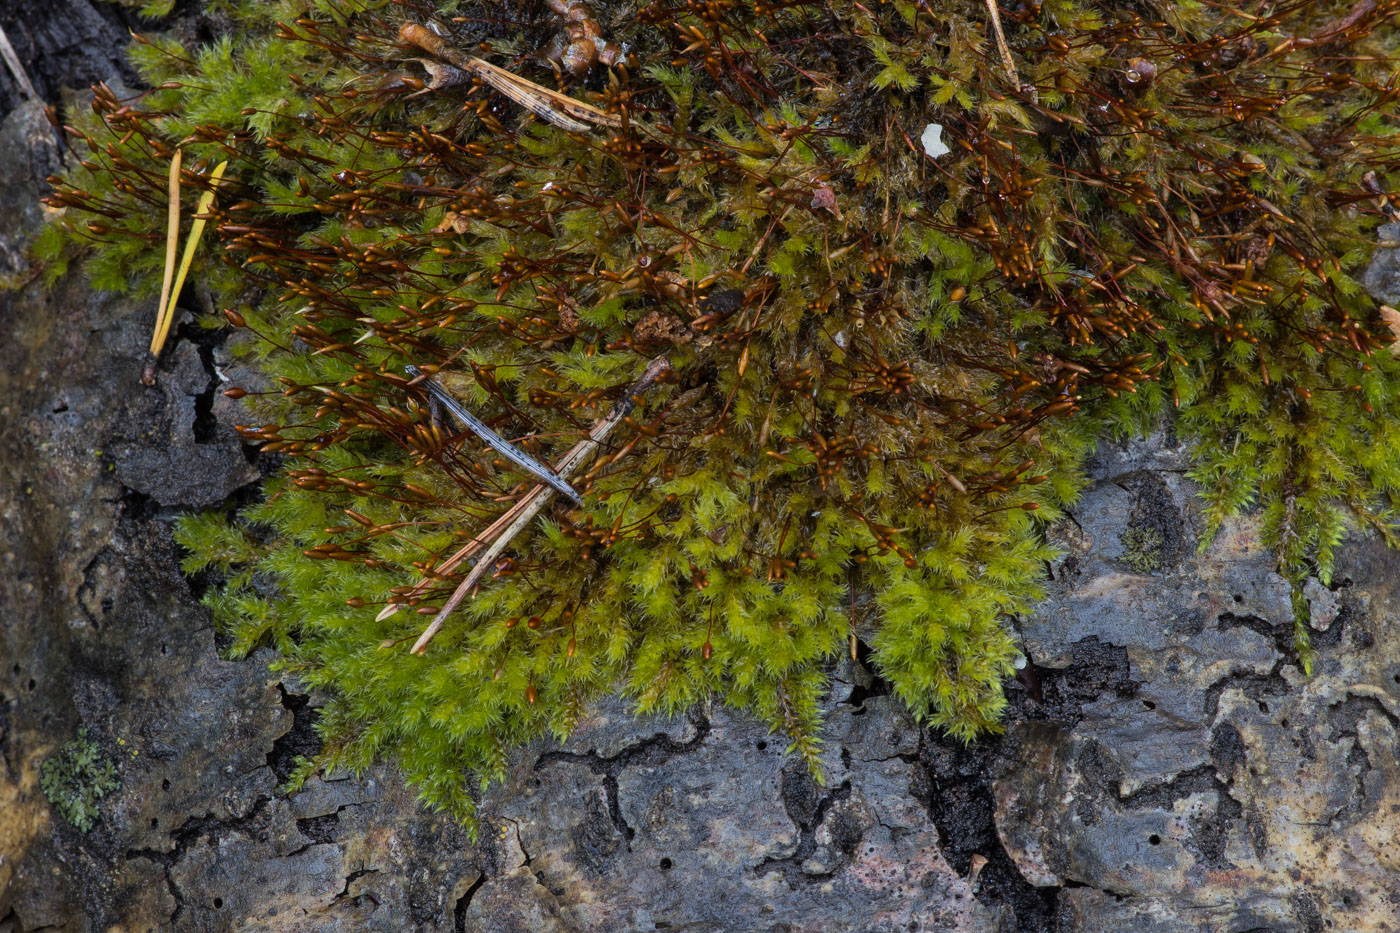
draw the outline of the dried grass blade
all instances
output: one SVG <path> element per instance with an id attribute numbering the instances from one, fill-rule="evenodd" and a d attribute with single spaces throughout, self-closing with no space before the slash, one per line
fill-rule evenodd
<path id="1" fill-rule="evenodd" d="M 375 621 L 381 621 L 394 615 L 408 604 L 408 600 L 425 592 L 432 586 L 435 577 L 449 573 L 483 547 L 488 545 L 525 509 L 529 508 L 548 487 L 536 485 L 482 532 L 436 567 L 430 576 L 421 581 L 396 601 L 390 601 L 376 617 Z M 567 476 L 567 472 L 561 472 L 560 476 Z"/>
<path id="2" fill-rule="evenodd" d="M 985 0 L 985 4 L 988 9 L 999 53 L 1013 88 L 1020 88 L 1019 74 L 1004 33 L 996 0 Z"/>
<path id="3" fill-rule="evenodd" d="M 543 119 L 567 129 L 581 132 L 591 130 L 590 122 L 616 128 L 622 127 L 620 118 L 556 91 L 546 88 L 483 60 L 475 59 L 480 77 L 498 91 Z"/>

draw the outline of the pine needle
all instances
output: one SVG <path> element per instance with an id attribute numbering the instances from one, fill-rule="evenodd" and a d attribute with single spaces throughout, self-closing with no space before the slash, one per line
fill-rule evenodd
<path id="1" fill-rule="evenodd" d="M 176 263 L 178 236 L 180 217 L 180 171 L 182 163 L 182 150 L 177 147 L 171 161 L 168 186 L 169 194 L 167 236 L 166 243 L 166 255 L 161 296 L 158 304 L 156 326 L 152 341 L 151 351 L 153 355 L 158 354 L 161 347 L 156 344 L 155 334 L 159 334 L 164 323 L 167 305 L 169 304 Z"/>
<path id="2" fill-rule="evenodd" d="M 493 568 L 498 557 L 511 542 L 555 496 L 555 490 L 542 484 L 535 487 L 520 504 L 492 525 L 492 529 L 504 526 L 481 556 L 466 579 L 462 581 L 412 647 L 411 654 L 422 655 L 451 612 L 477 584 L 487 571 Z M 607 436 L 634 408 L 636 399 L 672 368 L 663 355 L 653 359 L 643 374 L 613 406 L 609 412 L 569 454 L 558 466 L 558 474 L 566 477 L 590 458 Z M 392 615 L 396 605 L 392 603 L 380 614 L 379 619 Z M 514 515 L 508 526 L 504 525 L 506 517 Z"/>
<path id="3" fill-rule="evenodd" d="M 179 169 L 181 156 L 178 148 L 173 159 L 170 177 L 170 206 L 165 276 L 157 321 L 149 349 L 151 356 L 141 381 L 150 386 L 154 381 L 154 366 L 168 336 L 174 317 L 174 306 L 182 289 L 207 222 L 205 215 L 212 205 L 217 185 L 227 166 L 227 161 L 221 162 L 210 175 L 211 188 L 201 194 L 195 213 L 195 219 L 186 240 L 178 271 L 172 284 L 171 277 L 175 252 L 174 248 L 179 219 Z"/>
<path id="4" fill-rule="evenodd" d="M 1013 89 L 1019 89 L 1020 85 L 1019 75 L 1009 46 L 1005 37 L 997 4 L 997 0 L 985 0 L 985 4 L 988 9 L 998 51 L 1011 83 Z"/>

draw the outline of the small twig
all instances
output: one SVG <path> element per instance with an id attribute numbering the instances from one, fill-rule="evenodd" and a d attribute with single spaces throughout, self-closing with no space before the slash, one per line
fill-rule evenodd
<path id="1" fill-rule="evenodd" d="M 418 583 L 396 600 L 389 602 L 375 619 L 381 621 L 393 615 L 406 606 L 409 600 L 426 592 L 432 585 L 435 578 L 449 573 L 483 547 L 489 544 L 524 510 L 532 506 L 536 499 L 546 491 L 546 486 L 536 485 L 482 532 L 431 571 L 431 575 Z M 591 448 L 595 440 L 591 433 L 567 452 L 555 466 L 555 472 L 564 477 L 571 475 Z M 613 463 L 632 450 L 636 443 L 636 437 L 608 462 Z M 594 431 L 606 421 L 606 417 L 595 424 Z"/>
<path id="2" fill-rule="evenodd" d="M 741 278 L 746 275 L 748 269 L 758 256 L 771 235 L 777 227 L 784 222 L 795 206 L 794 204 L 788 204 L 783 213 L 771 222 L 756 244 L 748 257 L 739 270 L 738 274 Z"/>
<path id="3" fill-rule="evenodd" d="M 507 441 L 465 408 L 437 382 L 414 366 L 409 365 L 406 370 L 413 379 L 413 384 L 421 384 L 430 394 L 432 398 L 490 446 L 522 471 L 539 479 L 582 506 L 583 500 L 576 490 L 554 472 Z"/>
<path id="4" fill-rule="evenodd" d="M 19 85 L 22 92 L 30 99 L 38 99 L 39 97 L 29 77 L 23 67 L 3 28 L 0 26 L 0 56 Z"/>
<path id="5" fill-rule="evenodd" d="M 446 618 L 462 601 L 510 543 L 552 499 L 556 493 L 552 488 L 540 484 L 522 500 L 509 524 L 480 557 L 470 573 L 456 589 L 415 643 L 411 651 L 415 654 L 422 654 L 431 640 L 441 628 Z M 585 439 L 575 446 L 558 466 L 560 476 L 568 476 L 592 456 L 602 441 L 635 407 L 637 397 L 648 389 L 671 368 L 666 357 L 657 357 L 651 361 L 643 374 L 613 406 L 606 417 L 596 424 Z M 491 527 L 502 525 L 511 516 L 509 511 Z"/>
<path id="6" fill-rule="evenodd" d="M 623 124 L 619 117 L 537 84 L 474 56 L 463 54 L 427 28 L 417 23 L 405 22 L 400 29 L 400 38 L 463 71 L 478 77 L 499 92 L 548 122 L 572 132 L 588 132 L 596 124 L 616 128 Z"/>

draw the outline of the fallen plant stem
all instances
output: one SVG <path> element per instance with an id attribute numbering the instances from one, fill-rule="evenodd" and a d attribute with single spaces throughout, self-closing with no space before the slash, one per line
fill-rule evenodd
<path id="1" fill-rule="evenodd" d="M 544 87 L 476 57 L 463 54 L 427 28 L 417 23 L 405 22 L 400 28 L 401 39 L 469 74 L 476 76 L 502 94 L 549 123 L 571 132 L 588 132 L 596 124 L 620 129 L 621 118 L 568 96 Z"/>
<path id="2" fill-rule="evenodd" d="M 398 599 L 390 601 L 378 615 L 375 621 L 381 621 L 395 614 L 413 598 L 421 595 L 431 587 L 434 578 L 449 573 L 483 547 L 488 545 L 525 510 L 531 508 L 539 497 L 545 494 L 548 486 L 536 485 L 482 532 L 431 571 L 427 577 Z M 603 439 L 607 432 L 595 433 L 612 417 L 611 413 L 596 423 L 589 436 L 581 440 L 562 457 L 555 466 L 556 475 L 567 477 L 575 471 L 595 444 Z M 636 442 L 635 438 L 609 462 L 614 462 L 633 448 Z"/>
<path id="3" fill-rule="evenodd" d="M 493 529 L 505 525 L 504 529 L 480 557 L 470 573 L 456 589 L 412 647 L 411 653 L 421 655 L 445 622 L 446 617 L 458 606 L 509 544 L 556 495 L 556 491 L 544 484 L 535 487 L 518 505 L 495 522 L 488 531 L 469 544 L 469 548 L 486 539 Z M 558 465 L 558 475 L 567 477 L 592 456 L 602 441 L 635 407 L 637 397 L 646 391 L 672 367 L 666 357 L 657 357 L 650 362 L 643 374 L 613 406 L 607 415 L 594 425 L 588 436 L 573 448 Z M 380 617 L 390 614 L 387 607 Z"/>
<path id="4" fill-rule="evenodd" d="M 378 622 L 393 615 L 406 606 L 409 600 L 424 593 L 432 584 L 434 577 L 449 573 L 483 547 L 487 545 L 524 510 L 530 507 L 548 487 L 537 484 L 482 532 L 431 571 L 429 576 L 417 584 L 399 599 L 390 601 L 376 618 Z M 591 442 L 586 437 L 567 453 L 560 463 L 565 464 Z M 556 470 L 566 476 L 568 472 L 557 466 Z"/>
<path id="5" fill-rule="evenodd" d="M 24 69 L 3 28 L 0 26 L 0 58 L 4 59 L 6 65 L 20 87 L 22 92 L 30 99 L 38 99 L 38 95 L 27 73 Z"/>
<path id="6" fill-rule="evenodd" d="M 558 475 L 503 438 L 463 406 L 437 382 L 414 366 L 408 366 L 407 371 L 415 383 L 423 386 L 434 400 L 499 453 L 521 470 L 543 481 L 557 491 L 569 497 L 579 505 L 583 505 L 583 500 L 576 490 Z"/>
<path id="7" fill-rule="evenodd" d="M 1020 89 L 1019 75 L 1007 41 L 1006 41 L 996 0 L 985 0 L 985 4 L 988 10 L 999 54 L 1010 79 L 1013 88 Z"/>

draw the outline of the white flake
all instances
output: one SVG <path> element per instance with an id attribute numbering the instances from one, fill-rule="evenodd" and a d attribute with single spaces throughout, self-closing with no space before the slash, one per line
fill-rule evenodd
<path id="1" fill-rule="evenodd" d="M 950 152 L 949 147 L 944 144 L 941 138 L 943 127 L 936 123 L 930 123 L 925 128 L 921 136 L 921 142 L 927 155 L 936 159 Z"/>

